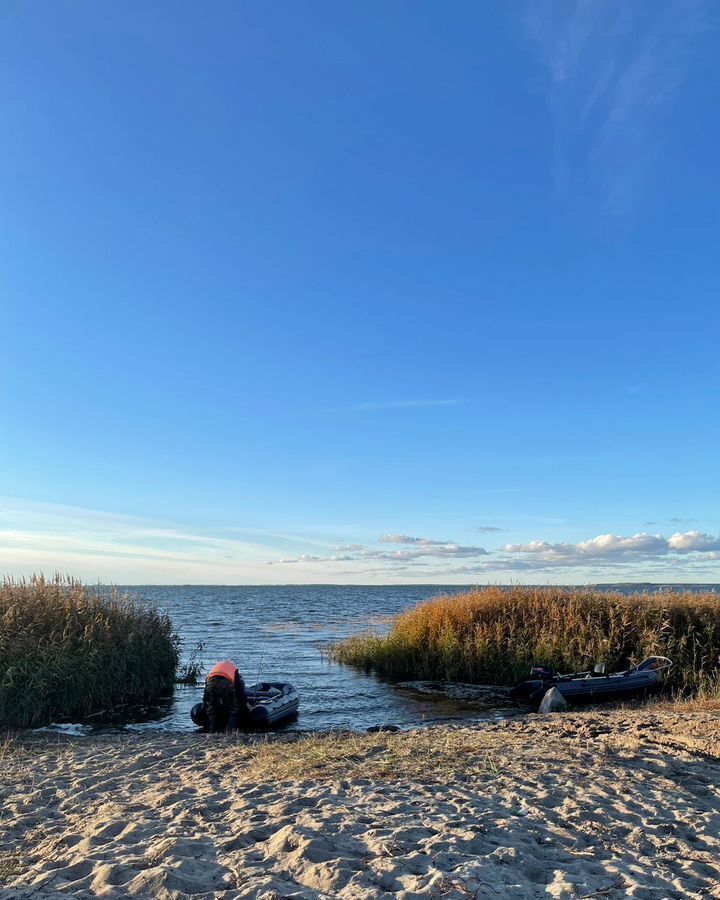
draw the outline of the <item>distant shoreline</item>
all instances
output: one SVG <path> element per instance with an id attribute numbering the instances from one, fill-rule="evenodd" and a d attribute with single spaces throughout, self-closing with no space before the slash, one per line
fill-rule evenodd
<path id="1" fill-rule="evenodd" d="M 720 589 L 720 582 L 601 582 L 524 584 L 518 583 L 497 583 L 479 584 L 475 582 L 452 583 L 442 582 L 413 582 L 379 583 L 374 582 L 356 583 L 324 583 L 320 582 L 298 583 L 244 583 L 240 584 L 210 583 L 123 583 L 116 582 L 100 583 L 102 587 L 133 588 L 165 588 L 172 587 L 197 588 L 201 587 L 246 588 L 345 588 L 349 587 L 364 588 L 395 588 L 416 587 L 465 589 L 495 586 L 507 588 L 513 587 L 540 588 L 552 587 L 563 588 L 611 589 L 630 588 L 639 590 L 651 588 L 676 588 L 680 589 L 695 588 L 705 590 Z"/>

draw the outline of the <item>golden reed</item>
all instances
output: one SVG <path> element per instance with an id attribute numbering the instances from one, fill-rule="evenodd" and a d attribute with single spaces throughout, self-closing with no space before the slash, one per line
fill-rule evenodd
<path id="1" fill-rule="evenodd" d="M 624 595 L 585 589 L 490 587 L 459 595 L 438 597 L 411 608 L 394 618 L 386 636 L 367 632 L 330 646 L 327 654 L 334 660 L 399 678 L 507 684 L 527 675 L 533 663 L 549 664 L 560 672 L 583 669 L 598 661 L 606 661 L 609 671 L 624 669 L 650 655 L 668 656 L 675 662 L 667 684 L 676 694 L 686 696 L 715 695 L 720 688 L 720 595 L 713 593 L 665 592 Z"/>

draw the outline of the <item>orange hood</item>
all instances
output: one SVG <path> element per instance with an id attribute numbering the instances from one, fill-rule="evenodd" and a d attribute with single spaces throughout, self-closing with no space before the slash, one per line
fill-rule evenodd
<path id="1" fill-rule="evenodd" d="M 234 684 L 235 674 L 237 670 L 236 666 L 229 660 L 227 660 L 216 663 L 210 671 L 207 678 L 220 677 L 227 679 L 232 684 Z"/>

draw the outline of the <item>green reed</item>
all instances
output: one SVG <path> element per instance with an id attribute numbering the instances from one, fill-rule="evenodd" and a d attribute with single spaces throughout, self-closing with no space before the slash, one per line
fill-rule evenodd
<path id="1" fill-rule="evenodd" d="M 394 618 L 387 636 L 370 633 L 353 636 L 328 648 L 328 655 L 337 662 L 357 666 L 396 678 L 507 684 L 527 675 L 533 663 L 547 664 L 560 671 L 583 670 L 598 661 L 606 661 L 609 671 L 624 669 L 650 655 L 668 656 L 674 662 L 667 684 L 679 695 L 714 695 L 720 691 L 720 596 L 713 593 L 666 592 L 626 595 L 579 589 L 513 587 L 509 589 L 490 587 L 459 595 L 439 597 L 419 604 Z"/>
<path id="2" fill-rule="evenodd" d="M 179 640 L 167 615 L 116 593 L 104 595 L 70 578 L 36 576 L 27 581 L 5 580 L 0 586 L 0 726 L 31 727 L 66 718 L 83 718 L 122 704 L 147 703 L 172 691 L 179 655 Z"/>

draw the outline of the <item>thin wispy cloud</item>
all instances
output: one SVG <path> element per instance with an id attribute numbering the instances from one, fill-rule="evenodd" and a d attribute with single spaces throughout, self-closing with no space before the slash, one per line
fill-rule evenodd
<path id="1" fill-rule="evenodd" d="M 558 3 L 553 0 L 528 0 L 523 18 L 523 25 L 543 68 L 542 91 L 553 120 L 554 142 L 554 176 L 557 189 L 564 193 L 585 185 L 594 193 L 600 210 L 610 212 L 625 212 L 634 205 L 651 168 L 669 110 L 691 72 L 694 51 L 699 41 L 715 27 L 710 0 L 658 0 L 652 3 L 610 3 L 597 0 Z"/>
<path id="2" fill-rule="evenodd" d="M 353 403 L 340 406 L 326 408 L 318 411 L 325 413 L 368 413 L 398 410 L 440 407 L 456 407 L 469 402 L 464 398 L 452 398 L 448 399 L 416 399 L 373 401 Z"/>
<path id="3" fill-rule="evenodd" d="M 689 518 L 674 516 L 669 519 L 665 521 L 673 525 L 690 524 L 698 521 L 694 518 Z M 650 520 L 643 523 L 647 526 L 655 525 L 659 524 L 657 520 Z"/>
<path id="4" fill-rule="evenodd" d="M 472 491 L 471 496 L 501 495 L 504 494 L 511 494 L 528 493 L 536 491 L 538 488 L 528 487 L 523 488 L 519 487 L 514 487 L 510 488 L 500 488 Z M 509 518 L 507 517 L 499 517 L 502 518 Z"/>
<path id="5" fill-rule="evenodd" d="M 261 563 L 262 558 L 277 549 L 274 543 L 236 539 L 217 532 L 187 529 L 165 522 L 137 516 L 12 498 L 0 498 L 0 571 L 26 575 L 40 571 L 50 575 L 56 571 L 66 571 L 88 580 L 135 583 L 139 581 L 233 583 L 248 577 Z"/>
<path id="6" fill-rule="evenodd" d="M 588 581 L 603 577 L 618 580 L 650 580 L 650 574 L 674 581 L 692 577 L 716 579 L 720 573 L 720 535 L 698 530 L 676 531 L 668 536 L 644 532 L 628 535 L 604 534 L 574 543 L 538 539 L 520 543 L 508 543 L 494 551 L 478 545 L 457 543 L 447 537 L 389 531 L 368 542 L 340 542 L 339 536 L 323 545 L 309 532 L 303 548 L 301 534 L 284 535 L 282 539 L 249 540 L 236 536 L 230 528 L 223 531 L 180 526 L 171 522 L 107 512 L 0 498 L 0 571 L 19 573 L 68 571 L 90 581 L 100 580 L 118 583 L 259 583 L 332 581 L 470 581 L 518 576 L 533 580 L 544 573 L 563 572 L 562 578 Z M 495 525 L 477 526 L 495 531 Z"/>
<path id="7" fill-rule="evenodd" d="M 319 558 L 314 556 L 313 561 L 324 563 L 336 563 L 340 561 L 371 562 L 375 561 L 394 562 L 403 565 L 413 562 L 421 564 L 430 559 L 442 559 L 449 560 L 485 556 L 489 553 L 484 547 L 462 545 L 449 541 L 407 535 L 399 533 L 389 533 L 379 536 L 377 547 L 364 547 L 358 544 L 356 550 L 339 555 L 334 554 Z M 400 545 L 399 549 L 389 550 L 382 547 L 387 544 Z M 267 564 L 279 564 L 287 560 L 271 561 Z M 302 561 L 304 557 L 300 557 L 294 561 Z"/>
<path id="8" fill-rule="evenodd" d="M 399 533 L 382 534 L 379 539 L 379 543 L 408 544 L 420 544 L 429 546 L 446 544 L 446 541 L 439 541 L 428 538 L 422 537 L 411 536 Z"/>

